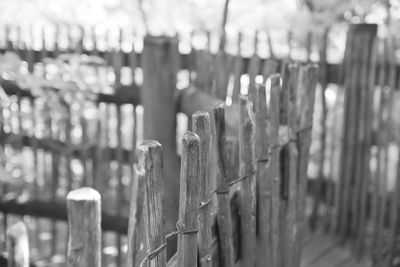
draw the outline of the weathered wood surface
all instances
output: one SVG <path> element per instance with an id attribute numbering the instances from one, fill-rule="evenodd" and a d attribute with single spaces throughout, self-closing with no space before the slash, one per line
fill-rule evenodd
<path id="1" fill-rule="evenodd" d="M 163 156 L 161 144 L 156 141 L 151 140 L 149 141 L 143 141 L 138 147 L 138 157 L 140 166 L 145 170 L 145 198 L 146 204 L 145 217 L 146 235 L 148 243 L 147 246 L 147 251 L 148 255 L 146 259 L 150 266 L 166 266 L 167 260 L 165 230 L 165 196 L 164 189 L 165 179 L 163 176 Z"/>
<path id="2" fill-rule="evenodd" d="M 199 170 L 200 144 L 200 139 L 197 134 L 190 132 L 185 132 L 182 139 L 181 173 L 180 180 L 180 191 L 179 214 L 179 219 L 177 223 L 178 239 L 177 262 L 177 266 L 197 266 L 197 250 L 198 216 L 199 198 L 199 187 L 200 183 Z"/>
<path id="3" fill-rule="evenodd" d="M 143 190 L 144 192 L 145 173 L 144 169 L 138 165 L 134 165 L 134 175 L 133 180 L 131 183 L 132 185 L 130 207 L 129 223 L 128 228 L 128 239 L 127 266 L 131 267 L 138 266 L 140 262 L 140 254 L 141 242 L 143 237 L 142 232 L 144 224 L 143 223 L 144 197 Z"/>
<path id="4" fill-rule="evenodd" d="M 67 204 L 69 228 L 68 255 L 68 266 L 81 267 L 89 266 L 100 267 L 101 265 L 101 196 L 97 191 L 91 188 L 85 187 L 70 192 L 67 196 Z"/>
<path id="5" fill-rule="evenodd" d="M 220 266 L 228 267 L 229 266 L 234 266 L 233 244 L 232 239 L 232 223 L 230 207 L 229 188 L 227 179 L 226 154 L 226 143 L 225 120 L 225 107 L 223 103 L 219 103 L 214 107 L 215 137 L 217 148 L 218 171 L 217 176 L 217 189 L 216 191 L 218 204 L 217 219 L 220 251 L 219 260 Z"/>
<path id="6" fill-rule="evenodd" d="M 254 135 L 254 123 L 251 105 L 247 96 L 241 95 L 239 100 L 240 106 L 239 135 L 239 179 L 241 179 L 240 189 L 240 197 L 241 239 L 241 264 L 244 266 L 255 266 L 256 260 L 256 191 L 255 168 Z"/>
<path id="7" fill-rule="evenodd" d="M 199 212 L 199 228 L 198 237 L 199 263 L 201 267 L 211 266 L 211 253 L 212 235 L 211 228 L 212 222 L 211 218 L 212 194 L 212 184 L 210 178 L 210 172 L 209 168 L 210 160 L 210 142 L 211 132 L 210 117 L 208 112 L 202 112 L 198 111 L 193 116 L 193 131 L 199 136 L 200 140 L 199 174 L 199 195 L 200 199 Z"/>

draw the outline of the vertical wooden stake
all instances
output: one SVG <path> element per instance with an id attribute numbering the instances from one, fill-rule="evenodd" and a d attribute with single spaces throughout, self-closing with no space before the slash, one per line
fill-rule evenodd
<path id="1" fill-rule="evenodd" d="M 272 252 L 273 266 L 280 266 L 280 259 L 281 259 L 279 251 L 280 242 L 279 237 L 279 223 L 280 201 L 280 179 L 279 174 L 280 170 L 279 157 L 280 152 L 279 143 L 279 115 L 280 111 L 279 102 L 279 96 L 281 88 L 281 76 L 277 74 L 270 76 L 271 82 L 270 101 L 270 105 L 269 109 L 270 113 L 270 121 L 271 125 L 267 132 L 270 139 L 270 145 L 271 149 L 269 174 L 271 181 L 271 232 Z"/>
<path id="2" fill-rule="evenodd" d="M 209 113 L 200 111 L 193 114 L 193 130 L 200 138 L 200 150 L 199 165 L 200 195 L 199 222 L 198 247 L 199 245 L 199 261 L 201 267 L 211 266 L 211 247 L 212 235 L 211 228 L 212 222 L 210 214 L 211 210 L 211 203 L 212 197 L 211 192 L 212 188 L 211 184 L 209 167 L 210 155 L 210 136 L 211 134 Z"/>
<path id="3" fill-rule="evenodd" d="M 225 120 L 225 108 L 223 103 L 219 103 L 213 108 L 215 127 L 215 138 L 217 146 L 218 173 L 217 178 L 217 190 L 216 190 L 218 202 L 217 218 L 219 238 L 220 254 L 220 265 L 226 267 L 234 266 L 232 234 L 232 225 L 230 208 L 229 189 L 226 172 L 226 143 Z"/>
<path id="4" fill-rule="evenodd" d="M 175 229 L 175 223 L 178 217 L 178 208 L 179 198 L 177 193 L 178 189 L 179 162 L 176 150 L 176 99 L 175 94 L 177 79 L 177 71 L 179 66 L 178 51 L 178 43 L 176 39 L 160 37 L 145 36 L 141 63 L 143 71 L 143 86 L 141 92 L 142 105 L 144 110 L 143 121 L 143 134 L 145 139 L 157 140 L 162 144 L 165 162 L 164 167 L 165 189 L 167 205 L 166 204 L 167 213 L 166 230 L 169 232 Z"/>
<path id="5" fill-rule="evenodd" d="M 254 143 L 254 123 L 252 117 L 250 104 L 248 101 L 248 97 L 241 95 L 240 100 L 239 143 L 239 177 L 243 178 L 240 191 L 241 197 L 241 258 L 243 266 L 255 266 L 256 250 L 255 244 L 256 240 L 256 212 L 255 189 L 255 178 Z"/>
<path id="6" fill-rule="evenodd" d="M 159 142 L 152 140 L 144 141 L 138 146 L 138 153 L 139 163 L 145 172 L 145 191 L 146 207 L 145 218 L 146 232 L 148 243 L 147 248 L 149 256 L 157 250 L 159 251 L 152 256 L 148 258 L 149 266 L 163 267 L 166 266 L 166 261 L 167 255 L 165 247 L 166 246 L 165 231 L 164 202 L 164 180 L 162 176 L 163 160 L 161 144 Z"/>
<path id="7" fill-rule="evenodd" d="M 101 267 L 101 195 L 95 190 L 88 187 L 81 188 L 71 191 L 67 196 L 67 206 L 69 230 L 68 255 L 68 265 L 76 267 L 85 267 L 90 266 L 97 267 Z"/>
<path id="8" fill-rule="evenodd" d="M 140 244 L 142 235 L 140 233 L 142 222 L 144 199 L 143 192 L 144 188 L 145 170 L 138 165 L 134 165 L 134 175 L 131 188 L 132 188 L 131 193 L 130 212 L 128 230 L 128 243 L 127 266 L 132 267 L 139 266 L 140 262 L 139 261 Z"/>
<path id="9" fill-rule="evenodd" d="M 27 229 L 24 223 L 21 221 L 13 225 L 7 229 L 7 250 L 8 254 L 7 267 L 29 267 L 29 245 Z"/>
<path id="10" fill-rule="evenodd" d="M 259 241 L 257 262 L 259 266 L 263 265 L 268 266 L 272 266 L 272 253 L 271 230 L 271 180 L 269 174 L 269 156 L 270 158 L 269 136 L 266 135 L 269 128 L 269 113 L 266 100 L 266 89 L 264 85 L 261 86 L 256 86 L 254 109 L 255 109 L 255 141 L 257 145 L 255 148 L 255 156 L 257 160 L 256 172 L 257 192 L 257 204 L 258 202 L 257 219 L 258 223 L 257 228 L 257 233 Z"/>
<path id="11" fill-rule="evenodd" d="M 181 173 L 180 178 L 180 192 L 179 215 L 179 220 L 177 224 L 178 238 L 177 266 L 197 266 L 197 234 L 198 230 L 197 211 L 199 203 L 199 196 L 198 192 L 199 184 L 199 166 L 200 144 L 200 138 L 195 133 L 189 132 L 185 132 L 182 139 Z"/>
<path id="12" fill-rule="evenodd" d="M 295 257 L 299 263 L 301 259 L 301 246 L 302 234 L 304 230 L 305 202 L 307 190 L 307 171 L 310 153 L 311 137 L 311 130 L 316 87 L 318 80 L 318 67 L 314 64 L 310 64 L 306 66 L 300 66 L 299 73 L 298 96 L 298 102 L 300 106 L 298 127 L 299 127 L 297 136 L 298 140 L 298 160 L 297 164 L 298 174 L 298 191 L 297 212 L 298 210 L 297 219 L 298 235 L 295 241 L 296 242 L 295 249 Z"/>

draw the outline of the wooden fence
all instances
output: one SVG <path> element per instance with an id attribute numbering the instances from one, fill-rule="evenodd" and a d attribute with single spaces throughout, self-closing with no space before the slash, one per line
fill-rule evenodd
<path id="1" fill-rule="evenodd" d="M 128 261 L 130 266 L 167 266 L 167 238 L 178 236 L 178 248 L 176 253 L 168 262 L 168 266 L 233 266 L 237 264 L 248 266 L 267 263 L 288 266 L 299 266 L 304 224 L 303 208 L 306 194 L 306 168 L 309 156 L 314 98 L 318 69 L 313 65 L 300 66 L 291 63 L 286 69 L 287 83 L 282 87 L 280 75 L 271 76 L 271 89 L 267 92 L 265 86 L 256 86 L 257 103 L 252 103 L 247 96 L 240 96 L 239 149 L 239 171 L 235 162 L 227 158 L 228 153 L 224 103 L 218 103 L 213 110 L 213 121 L 208 112 L 198 112 L 193 115 L 193 131 L 183 134 L 182 143 L 179 206 L 179 216 L 175 231 L 167 234 L 165 223 L 165 178 L 163 174 L 163 156 L 161 143 L 154 141 L 144 141 L 138 147 L 138 163 L 135 167 L 135 175 L 132 181 L 132 189 L 128 237 Z M 67 261 L 71 266 L 101 266 L 101 219 L 100 194 L 89 188 L 81 188 L 70 192 L 67 197 L 67 204 L 69 228 L 68 254 Z M 26 242 L 26 237 L 21 241 L 21 224 L 9 228 L 9 259 L 13 260 L 21 255 L 25 258 L 28 253 L 26 246 L 18 246 L 20 242 Z M 218 176 L 209 175 L 213 164 L 211 140 L 215 139 Z M 146 253 L 144 257 L 139 248 L 146 243 Z M 143 226 L 146 234 L 142 235 Z M 267 94 L 270 99 L 267 103 Z"/>
<path id="2" fill-rule="evenodd" d="M 10 193 L 0 201 L 0 210 L 7 214 L 27 215 L 50 219 L 50 228 L 37 219 L 42 228 L 51 229 L 51 250 L 41 254 L 41 259 L 66 252 L 57 240 L 68 240 L 58 229 L 66 226 L 67 212 L 63 199 L 69 190 L 83 186 L 93 186 L 102 196 L 104 205 L 102 214 L 103 242 L 103 264 L 114 263 L 120 267 L 126 258 L 131 263 L 165 261 L 165 253 L 172 257 L 175 237 L 178 241 L 178 253 L 169 262 L 176 264 L 193 260 L 193 244 L 198 245 L 199 264 L 206 266 L 212 262 L 230 267 L 233 261 L 244 265 L 271 261 L 272 266 L 294 266 L 300 262 L 305 206 L 304 200 L 307 188 L 307 169 L 311 136 L 311 121 L 315 87 L 318 79 L 320 92 L 325 95 L 329 83 L 344 85 L 345 91 L 337 90 L 336 106 L 328 106 L 325 97 L 321 97 L 320 142 L 317 180 L 308 187 L 313 196 L 310 224 L 312 228 L 324 228 L 345 243 L 349 241 L 357 255 L 370 255 L 376 267 L 383 262 L 392 263 L 397 257 L 398 192 L 397 173 L 392 186 L 388 186 L 388 176 L 395 168 L 389 159 L 392 147 L 398 147 L 397 130 L 389 127 L 396 116 L 387 116 L 395 106 L 395 90 L 398 86 L 398 66 L 392 55 L 396 44 L 387 42 L 383 50 L 376 39 L 376 25 L 353 25 L 350 29 L 343 68 L 326 62 L 326 41 L 320 48 L 319 72 L 312 66 L 274 58 L 262 59 L 256 52 L 252 57 L 233 56 L 220 51 L 213 55 L 210 51 L 193 49 L 191 53 L 180 55 L 176 38 L 145 37 L 141 53 L 126 53 L 121 50 L 100 52 L 114 66 L 115 78 L 121 66 L 132 66 L 131 73 L 140 68 L 144 82 L 125 87 L 116 82 L 114 94 L 98 93 L 96 99 L 88 101 L 99 115 L 94 121 L 68 117 L 58 122 L 52 118 L 44 120 L 55 131 L 39 137 L 38 116 L 33 116 L 41 102 L 28 91 L 3 82 L 3 87 L 11 100 L 2 106 L 2 143 L 8 157 L 14 151 L 29 151 L 37 169 L 30 185 L 33 197 L 23 201 L 14 197 L 6 186 L 2 191 Z M 148 185 L 149 171 L 143 157 L 136 169 L 136 179 L 132 176 L 135 159 L 136 133 L 142 128 L 134 106 L 143 105 L 143 137 L 162 143 L 163 176 L 152 172 L 154 185 Z M 178 196 L 179 157 L 176 152 L 176 112 L 182 112 L 190 118 L 188 128 L 196 132 L 200 140 L 192 134 L 185 135 L 181 156 L 181 183 L 187 189 Z M 32 66 L 43 54 L 52 55 L 51 51 L 40 52 L 9 42 L 8 49 L 15 49 Z M 183 68 L 188 70 L 189 89 L 176 91 L 177 74 Z M 255 90 L 256 78 L 260 73 L 264 83 L 271 76 L 271 91 L 266 92 L 261 87 Z M 160 154 L 158 145 L 152 142 L 140 145 L 139 156 L 154 149 Z M 24 121 L 20 111 L 25 109 L 34 127 L 11 121 Z M 193 170 L 197 167 L 200 189 L 192 187 Z M 147 254 L 137 249 L 138 240 L 147 240 Z M 223 106 L 212 107 L 227 98 L 234 103 L 224 110 Z M 110 245 L 107 231 L 117 232 L 115 240 Z M 241 87 L 248 87 L 248 99 L 240 97 Z M 71 128 L 81 132 L 75 140 L 70 139 Z M 275 73 L 282 74 L 282 90 L 274 90 L 281 85 Z M 72 174 L 72 165 L 81 166 L 82 171 Z M 146 228 L 147 238 L 138 237 L 142 227 Z M 249 76 L 248 84 L 240 82 L 245 72 Z M 198 212 L 200 224 L 186 220 L 193 219 Z M 166 217 L 164 229 L 158 227 L 162 217 Z M 267 94 L 270 106 L 260 102 Z M 208 159 L 205 146 L 209 141 L 211 145 Z M 374 160 L 378 163 L 376 169 L 367 166 Z M 30 240 L 40 240 L 40 230 Z M 134 194 L 140 190 L 145 187 L 146 195 Z M 206 112 L 215 114 L 208 123 Z M 210 160 L 210 173 L 203 170 Z M 125 131 L 128 121 L 132 130 Z M 124 238 L 129 225 L 129 238 Z M 370 108 L 379 99 L 378 107 Z M 131 215 L 128 222 L 129 200 Z M 328 121 L 335 125 L 328 129 Z M 103 186 L 98 180 L 108 181 Z M 137 205 L 143 201 L 151 204 Z M 141 225 L 143 216 L 147 223 Z M 342 120 L 344 128 L 338 127 Z"/>

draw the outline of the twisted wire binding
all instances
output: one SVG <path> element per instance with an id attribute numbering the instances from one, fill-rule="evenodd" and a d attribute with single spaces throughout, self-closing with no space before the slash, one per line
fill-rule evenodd
<path id="1" fill-rule="evenodd" d="M 188 234 L 197 234 L 198 230 L 199 229 L 195 229 L 183 230 L 181 225 L 178 221 L 176 224 L 176 228 L 177 230 L 170 233 L 165 236 L 165 239 L 168 239 L 179 234 L 187 235 Z M 167 242 L 165 242 L 151 252 L 149 252 L 140 264 L 140 267 L 144 267 L 146 262 L 156 257 L 162 250 L 166 248 L 167 244 Z"/>
<path id="2" fill-rule="evenodd" d="M 228 183 L 229 188 L 230 187 L 237 183 L 246 179 L 256 174 L 256 172 L 254 171 L 248 174 L 243 176 L 231 181 L 231 182 Z"/>

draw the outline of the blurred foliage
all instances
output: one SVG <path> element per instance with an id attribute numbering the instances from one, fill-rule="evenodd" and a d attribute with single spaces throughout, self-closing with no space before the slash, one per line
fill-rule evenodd
<path id="1" fill-rule="evenodd" d="M 0 24 L 7 24 L 31 25 L 34 21 L 36 25 L 51 23 L 90 26 L 110 26 L 129 27 L 138 32 L 143 32 L 143 22 L 138 3 L 141 3 L 149 25 L 149 30 L 155 34 L 173 34 L 177 32 L 185 32 L 197 29 L 220 30 L 222 17 L 224 0 L 100 0 L 96 1 L 90 0 L 82 0 L 78 2 L 66 0 L 20 0 L 16 1 L 0 0 Z M 244 30 L 285 29 L 292 28 L 300 32 L 306 29 L 320 30 L 337 22 L 350 20 L 354 17 L 361 17 L 367 21 L 382 22 L 387 16 L 386 8 L 390 7 L 393 19 L 398 17 L 400 1 L 396 0 L 347 0 L 282 0 L 278 1 L 270 0 L 230 0 L 227 30 Z"/>

